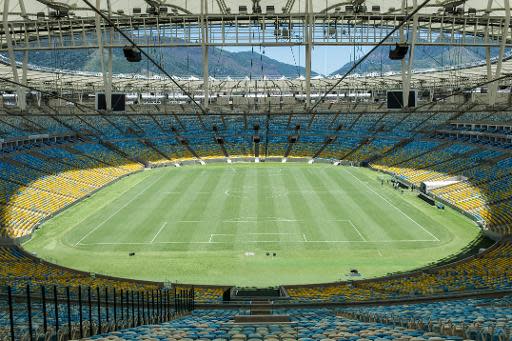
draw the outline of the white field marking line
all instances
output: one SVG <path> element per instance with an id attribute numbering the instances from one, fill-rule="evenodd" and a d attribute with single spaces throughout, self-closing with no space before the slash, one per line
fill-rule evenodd
<path id="1" fill-rule="evenodd" d="M 351 225 L 363 241 L 367 241 L 367 240 L 362 234 L 358 228 L 356 226 L 350 219 L 349 221 L 350 225 Z"/>
<path id="2" fill-rule="evenodd" d="M 261 233 L 257 232 L 259 233 L 250 233 L 236 234 L 222 233 L 214 234 L 210 234 L 209 243 L 213 243 L 214 238 L 218 236 L 238 236 L 236 235 L 244 236 L 242 235 L 251 236 L 256 236 L 261 235 L 272 236 L 277 235 L 275 236 L 288 235 L 293 235 L 300 236 L 300 233 L 282 233 L 278 232 L 274 233 Z M 248 242 L 260 242 L 258 241 L 253 241 L 249 240 L 249 241 L 240 240 L 236 240 L 236 242 L 243 242 L 241 243 Z M 260 241 L 263 242 L 268 242 L 266 243 L 273 242 L 281 242 L 278 240 L 276 241 Z M 302 234 L 302 237 L 305 238 L 305 234 Z M 230 242 L 225 242 L 228 243 Z"/>
<path id="3" fill-rule="evenodd" d="M 379 249 L 377 249 L 377 251 L 381 258 L 382 256 L 383 258 L 383 255 Z"/>
<path id="4" fill-rule="evenodd" d="M 136 195 L 124 205 L 117 210 L 102 222 L 95 227 L 95 228 L 91 230 L 85 235 L 74 245 L 75 247 L 78 245 L 85 239 L 90 235 L 97 230 L 118 213 L 126 207 L 141 195 L 146 192 L 149 188 L 163 177 L 163 175 L 159 177 L 142 191 L 140 192 Z"/>
<path id="5" fill-rule="evenodd" d="M 230 220 L 226 221 L 223 221 L 223 223 L 258 223 L 258 221 L 254 220 Z"/>
<path id="6" fill-rule="evenodd" d="M 242 233 L 244 234 L 239 234 L 242 235 L 299 235 L 299 233 Z M 210 235 L 217 236 L 235 236 L 238 234 L 224 234 L 220 233 L 218 234 L 212 234 Z"/>
<path id="7" fill-rule="evenodd" d="M 226 220 L 221 222 L 226 223 L 254 223 L 273 222 L 303 222 L 303 220 L 282 219 L 262 219 L 260 220 Z"/>
<path id="8" fill-rule="evenodd" d="M 431 239 L 424 240 L 416 239 L 412 239 L 410 240 L 381 240 L 377 241 L 361 240 L 344 240 L 332 241 L 328 240 L 324 241 L 320 241 L 308 240 L 308 243 L 387 243 L 414 242 L 437 242 Z"/>
<path id="9" fill-rule="evenodd" d="M 279 191 L 287 194 L 292 193 L 299 193 L 303 194 L 312 193 L 344 193 L 347 191 L 339 190 L 314 190 L 316 189 L 308 190 L 288 190 L 285 188 L 279 189 Z M 241 194 L 245 193 L 245 190 L 224 190 L 225 194 Z M 192 193 L 188 191 L 182 192 L 184 191 L 163 191 L 159 193 L 168 194 L 175 194 Z M 192 192 L 195 194 L 209 194 L 217 192 L 215 191 L 200 191 L 196 192 Z M 265 187 L 244 187 L 248 190 L 259 188 L 260 189 L 265 189 Z M 276 188 L 270 188 L 274 190 Z"/>
<path id="10" fill-rule="evenodd" d="M 308 243 L 359 243 L 363 244 L 368 243 L 389 243 L 412 242 L 436 242 L 432 240 L 392 240 L 370 241 L 355 240 L 355 241 L 348 240 L 328 241 L 313 241 L 311 240 L 305 241 L 302 240 L 298 241 L 246 241 L 241 240 L 236 242 L 243 243 Z M 84 243 L 80 245 L 85 246 L 93 246 L 110 245 L 114 246 L 119 245 L 145 245 L 168 244 L 232 244 L 233 242 L 198 241 L 194 242 L 189 241 L 185 242 L 175 241 L 169 241 L 167 242 L 160 242 L 148 243 L 150 242 L 119 243 L 115 242 L 111 243 L 106 242 L 100 243 Z"/>
<path id="11" fill-rule="evenodd" d="M 173 191 L 164 191 L 159 193 L 168 194 L 181 194 L 185 193 L 202 194 L 208 194 L 215 193 L 212 191 L 203 191 L 191 192 Z"/>
<path id="12" fill-rule="evenodd" d="M 392 203 L 380 194 L 374 190 L 364 182 L 360 180 L 357 176 L 353 175 L 350 171 L 346 170 L 345 171 L 360 182 L 364 184 L 367 188 L 393 207 L 410 220 L 418 226 L 425 232 L 434 238 L 433 242 L 434 241 L 439 242 L 440 240 L 433 234 L 420 224 L 413 219 L 399 208 Z"/>
<path id="13" fill-rule="evenodd" d="M 166 227 L 167 223 L 168 222 L 164 222 L 161 227 L 155 235 L 151 241 L 152 244 L 158 236 L 165 227 Z"/>
<path id="14" fill-rule="evenodd" d="M 367 240 L 362 234 L 360 231 L 353 222 L 349 219 L 332 219 L 328 221 L 335 222 L 346 222 L 350 224 L 357 233 L 359 236 L 363 241 L 367 241 Z"/>

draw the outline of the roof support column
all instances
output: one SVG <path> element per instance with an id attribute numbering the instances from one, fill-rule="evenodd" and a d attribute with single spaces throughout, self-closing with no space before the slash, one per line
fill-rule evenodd
<path id="1" fill-rule="evenodd" d="M 22 65 L 22 77 L 21 84 L 26 85 L 27 85 L 27 75 L 28 67 L 29 55 L 29 51 L 25 49 Z M 25 109 L 27 105 L 26 101 L 27 93 L 27 89 L 22 87 L 19 87 L 18 92 L 20 107 L 23 111 Z M 26 35 L 26 43 L 28 47 L 28 38 Z"/>
<path id="2" fill-rule="evenodd" d="M 201 20 L 202 42 L 202 49 L 203 71 L 203 82 L 204 102 L 203 104 L 206 109 L 209 105 L 209 96 L 210 98 L 209 89 L 209 47 L 208 22 L 207 18 L 208 10 L 208 4 L 207 0 L 201 0 Z"/>
<path id="3" fill-rule="evenodd" d="M 505 14 L 504 25 L 503 23 L 500 45 L 499 54 L 494 76 L 493 80 L 501 77 L 502 67 L 505 50 L 507 40 L 509 37 L 510 30 L 509 29 L 511 19 L 510 4 L 510 0 L 504 0 Z M 490 85 L 489 98 L 489 105 L 495 105 L 497 98 L 498 83 L 495 82 Z"/>
<path id="4" fill-rule="evenodd" d="M 305 74 L 306 81 L 305 85 L 306 97 L 306 107 L 308 110 L 311 106 L 311 87 L 312 57 L 313 35 L 313 5 L 312 0 L 306 0 L 306 10 L 305 35 L 305 68 L 306 76 Z"/>
<path id="5" fill-rule="evenodd" d="M 493 77 L 492 73 L 491 54 L 491 49 L 489 45 L 489 32 L 490 28 L 489 21 L 489 17 L 492 6 L 493 0 L 488 0 L 487 5 L 486 11 L 488 20 L 488 25 L 486 29 L 485 28 L 484 38 L 484 42 L 486 45 L 486 63 L 487 77 L 488 81 L 491 81 Z M 489 104 L 491 101 L 491 95 L 489 90 L 488 92 L 488 96 Z"/>
<path id="6" fill-rule="evenodd" d="M 403 60 L 402 65 L 402 70 L 403 92 L 403 100 L 404 108 L 407 108 L 409 105 L 409 97 L 410 87 L 412 76 L 412 70 L 414 62 L 415 45 L 416 43 L 419 17 L 417 13 L 413 18 L 413 23 L 411 35 L 411 40 L 410 44 L 409 57 L 406 66 L 405 59 Z M 418 7 L 417 0 L 413 0 L 413 11 Z"/>
<path id="7" fill-rule="evenodd" d="M 24 2 L 24 0 L 20 0 L 18 1 L 20 8 L 21 15 L 23 18 L 27 18 L 26 8 Z"/>
<path id="8" fill-rule="evenodd" d="M 6 36 L 7 48 L 9 59 L 11 65 L 11 69 L 13 76 L 15 82 L 20 83 L 20 80 L 16 63 L 12 40 L 11 31 L 9 25 L 9 0 L 4 0 L 3 17 L 3 28 Z M 22 110 L 26 110 L 26 93 L 24 88 L 17 86 L 17 103 L 18 107 Z M 28 55 L 29 54 L 25 53 L 23 64 L 23 69 L 22 71 L 24 75 L 23 79 L 26 83 L 26 76 L 28 59 Z"/>
<path id="9" fill-rule="evenodd" d="M 108 61 L 106 66 L 105 63 L 105 52 L 103 40 L 103 33 L 101 25 L 101 17 L 97 12 L 95 18 L 96 27 L 96 31 L 98 43 L 100 58 L 102 72 L 104 84 L 105 94 L 106 106 L 107 112 L 112 110 L 112 57 L 112 50 L 109 46 Z M 96 8 L 100 10 L 101 4 L 101 0 L 96 0 Z M 111 15 L 110 0 L 108 0 L 109 18 Z M 110 39 L 112 39 L 112 31 L 110 31 Z"/>

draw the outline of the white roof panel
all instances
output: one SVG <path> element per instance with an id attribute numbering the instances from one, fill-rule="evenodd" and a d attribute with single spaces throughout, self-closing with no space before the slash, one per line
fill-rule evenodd
<path id="1" fill-rule="evenodd" d="M 50 6 L 63 6 L 68 7 L 80 16 L 89 16 L 93 14 L 83 0 L 2 0 L 0 2 L 2 11 L 6 1 L 8 1 L 9 12 L 15 16 L 21 13 L 23 4 L 28 13 L 47 12 Z M 201 0 L 111 0 L 110 5 L 113 11 L 123 10 L 127 14 L 133 14 L 133 8 L 141 8 L 142 12 L 145 12 L 150 3 L 168 7 L 172 11 L 179 13 L 186 13 L 199 14 L 201 10 Z M 259 5 L 264 13 L 273 8 L 276 13 L 290 12 L 295 13 L 306 12 L 306 0 L 259 0 Z M 248 13 L 253 13 L 253 0 L 207 0 L 209 13 L 216 14 L 225 13 L 227 9 L 233 14 L 239 13 L 242 6 L 247 8 Z M 503 14 L 503 1 L 487 0 L 467 0 L 464 5 L 466 9 L 473 8 L 483 14 L 489 4 L 494 15 Z M 337 10 L 345 11 L 347 6 L 351 6 L 353 1 L 323 0 L 313 0 L 313 12 L 321 12 L 327 10 L 332 13 Z M 401 13 L 402 0 L 366 0 L 363 5 L 370 11 L 373 6 L 379 6 L 382 14 L 394 9 L 394 13 Z M 459 2 L 454 0 L 443 1 L 439 0 L 432 0 L 421 12 L 426 13 L 433 13 L 443 6 Z M 100 0 L 100 9 L 108 11 L 108 0 Z M 412 6 L 412 0 L 408 0 L 409 6 Z M 95 6 L 96 0 L 90 0 Z M 423 1 L 418 0 L 418 4 Z"/>

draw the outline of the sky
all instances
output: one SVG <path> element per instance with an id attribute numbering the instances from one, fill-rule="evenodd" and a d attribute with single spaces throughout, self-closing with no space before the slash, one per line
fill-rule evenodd
<path id="1" fill-rule="evenodd" d="M 347 63 L 354 61 L 354 53 L 357 59 L 363 56 L 370 48 L 366 46 L 353 48 L 355 47 L 340 46 L 332 47 L 317 46 L 313 49 L 312 60 L 312 70 L 320 74 L 328 75 L 337 70 Z M 287 64 L 303 66 L 305 65 L 304 47 L 265 47 L 265 56 Z M 224 49 L 233 52 L 252 51 L 251 47 L 229 47 Z M 258 53 L 263 53 L 258 45 L 253 50 Z"/>

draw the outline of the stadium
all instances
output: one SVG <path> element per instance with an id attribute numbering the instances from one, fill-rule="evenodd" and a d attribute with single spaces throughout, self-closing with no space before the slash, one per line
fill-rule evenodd
<path id="1" fill-rule="evenodd" d="M 512 26 L 509 0 L 75 0 L 2 0 L 0 44 L 0 341 L 133 340 L 267 340 L 512 340 Z"/>

